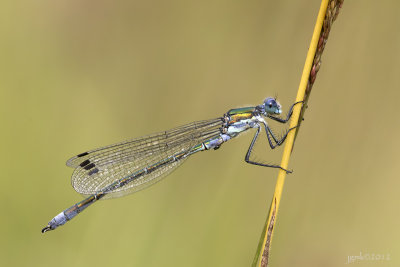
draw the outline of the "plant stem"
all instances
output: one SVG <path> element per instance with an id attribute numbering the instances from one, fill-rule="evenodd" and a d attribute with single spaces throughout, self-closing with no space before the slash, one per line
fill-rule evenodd
<path id="1" fill-rule="evenodd" d="M 344 0 L 322 0 L 319 12 L 312 37 L 309 49 L 307 55 L 295 102 L 304 101 L 303 106 L 297 104 L 293 110 L 293 114 L 290 123 L 290 128 L 300 126 L 311 90 L 321 63 L 321 55 L 324 49 L 332 23 L 336 18 Z M 265 225 L 261 239 L 253 262 L 253 266 L 260 266 L 264 267 L 268 265 L 271 243 L 277 217 L 281 197 L 286 176 L 286 171 L 280 170 L 278 175 L 273 198 L 269 211 L 269 215 Z M 294 141 L 300 127 L 295 130 L 288 133 L 280 166 L 287 170 L 291 153 L 294 145 Z"/>

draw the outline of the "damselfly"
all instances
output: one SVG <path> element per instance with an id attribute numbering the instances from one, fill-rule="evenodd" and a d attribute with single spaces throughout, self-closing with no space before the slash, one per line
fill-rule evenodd
<path id="1" fill-rule="evenodd" d="M 250 164 L 281 169 L 290 172 L 278 165 L 266 164 L 250 160 L 251 153 L 262 127 L 265 129 L 270 147 L 273 149 L 283 143 L 289 131 L 295 128 L 291 128 L 280 138 L 275 136 L 265 119 L 268 118 L 281 123 L 286 123 L 292 115 L 293 107 L 300 102 L 296 102 L 291 106 L 286 118 L 278 117 L 282 112 L 280 103 L 274 98 L 268 97 L 262 104 L 255 107 L 250 107 L 231 109 L 222 117 L 214 119 L 194 122 L 171 130 L 157 133 L 85 152 L 73 157 L 67 161 L 67 166 L 75 168 L 71 179 L 72 185 L 77 192 L 87 197 L 54 217 L 42 231 L 43 233 L 61 226 L 98 200 L 123 196 L 143 189 L 159 181 L 182 163 L 190 156 L 198 152 L 213 149 L 217 149 L 225 142 L 252 128 L 257 128 L 256 132 L 245 156 L 245 161 Z"/>

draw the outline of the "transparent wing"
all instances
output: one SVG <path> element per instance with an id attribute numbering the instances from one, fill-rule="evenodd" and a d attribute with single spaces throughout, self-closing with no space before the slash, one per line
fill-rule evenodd
<path id="1" fill-rule="evenodd" d="M 136 172 L 141 170 L 171 156 L 181 153 L 186 154 L 190 152 L 191 148 L 205 140 L 215 136 L 219 133 L 222 122 L 221 118 L 195 122 L 163 132 L 153 134 L 85 152 L 73 157 L 67 161 L 67 166 L 75 168 L 71 179 L 72 185 L 76 191 L 84 195 L 89 195 L 101 191 L 109 185 Z M 108 193 L 104 198 L 118 197 L 138 191 L 147 187 L 155 183 L 160 180 L 172 171 L 184 161 L 183 159 L 164 165 L 160 166 L 154 171 L 139 177 L 133 181 Z"/>

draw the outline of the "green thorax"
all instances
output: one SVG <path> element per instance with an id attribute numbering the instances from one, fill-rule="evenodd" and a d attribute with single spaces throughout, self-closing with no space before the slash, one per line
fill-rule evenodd
<path id="1" fill-rule="evenodd" d="M 228 115 L 230 119 L 229 123 L 233 123 L 248 119 L 249 119 L 253 117 L 253 112 L 255 111 L 255 107 L 246 107 L 242 108 L 232 109 L 227 112 L 227 116 Z"/>
<path id="2" fill-rule="evenodd" d="M 242 114 L 246 114 L 250 113 L 250 114 L 254 112 L 255 108 L 256 107 L 244 107 L 242 108 L 232 109 L 228 111 L 227 115 L 231 115 Z"/>

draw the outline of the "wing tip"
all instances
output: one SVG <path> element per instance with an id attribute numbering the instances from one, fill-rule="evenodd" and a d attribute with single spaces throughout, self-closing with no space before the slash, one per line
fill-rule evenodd
<path id="1" fill-rule="evenodd" d="M 68 160 L 67 159 L 66 165 L 69 167 L 76 168 L 76 167 L 86 161 L 80 162 L 76 162 L 76 159 L 83 157 L 89 154 L 89 152 L 84 152 L 82 153 L 81 153 L 73 157 Z"/>
<path id="2" fill-rule="evenodd" d="M 80 154 L 79 154 L 76 156 L 77 158 L 85 156 L 89 154 L 88 152 L 84 152 Z"/>

